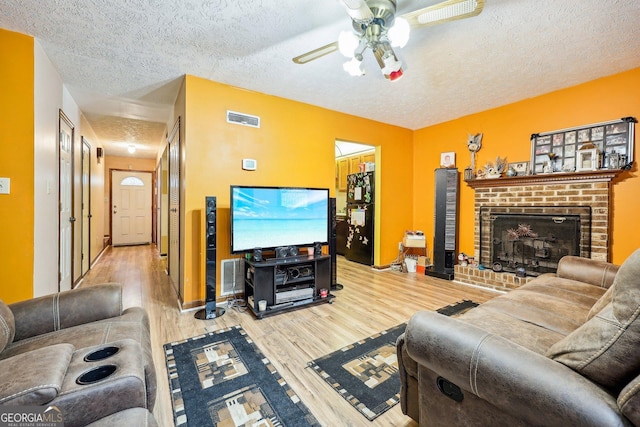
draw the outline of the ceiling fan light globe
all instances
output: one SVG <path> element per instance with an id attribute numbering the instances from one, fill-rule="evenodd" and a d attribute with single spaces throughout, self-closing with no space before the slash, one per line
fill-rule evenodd
<path id="1" fill-rule="evenodd" d="M 343 68 L 349 75 L 354 76 L 361 76 L 365 74 L 365 72 L 361 61 L 360 61 L 355 58 L 354 58 L 350 61 L 348 61 L 343 64 Z"/>
<path id="2" fill-rule="evenodd" d="M 338 41 L 338 47 L 340 51 L 345 57 L 349 58 L 353 58 L 356 49 L 359 45 L 359 40 L 357 36 L 353 32 L 347 31 L 342 31 L 339 36 Z"/>
<path id="3" fill-rule="evenodd" d="M 410 26 L 407 20 L 403 18 L 399 17 L 394 20 L 394 25 L 387 31 L 387 36 L 391 44 L 390 46 L 403 48 L 407 43 L 409 39 L 410 35 Z"/>

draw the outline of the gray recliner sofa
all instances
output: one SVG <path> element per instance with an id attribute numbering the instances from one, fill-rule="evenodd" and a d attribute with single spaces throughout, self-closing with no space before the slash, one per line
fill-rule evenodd
<path id="1" fill-rule="evenodd" d="M 0 301 L 0 405 L 56 407 L 62 415 L 65 426 L 108 425 L 126 417 L 143 425 L 157 425 L 152 414 L 156 393 L 156 376 L 151 350 L 149 319 L 145 311 L 138 307 L 123 309 L 121 285 L 115 284 L 103 284 L 58 293 L 8 305 Z"/>
<path id="2" fill-rule="evenodd" d="M 401 381 L 401 403 L 403 412 L 424 426 L 531 426 L 640 426 L 640 250 L 636 250 L 620 267 L 609 263 L 576 257 L 562 257 L 556 274 L 544 274 L 517 289 L 492 299 L 457 318 L 452 318 L 433 312 L 421 311 L 412 316 L 403 335 L 396 341 Z"/>

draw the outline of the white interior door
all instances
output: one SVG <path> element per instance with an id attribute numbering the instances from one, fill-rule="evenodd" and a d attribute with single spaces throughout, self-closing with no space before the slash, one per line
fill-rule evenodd
<path id="1" fill-rule="evenodd" d="M 112 171 L 112 242 L 113 246 L 123 245 L 146 244 L 151 243 L 152 219 L 152 173 L 146 172 Z"/>
<path id="2" fill-rule="evenodd" d="M 59 248 L 58 261 L 59 265 L 58 284 L 59 291 L 70 290 L 72 283 L 73 259 L 73 225 L 75 221 L 72 208 L 73 204 L 73 181 L 72 177 L 73 171 L 72 167 L 73 149 L 74 127 L 70 121 L 62 111 L 60 111 L 59 130 L 59 142 L 58 146 L 59 156 L 59 175 L 58 179 L 59 189 Z"/>
<path id="3" fill-rule="evenodd" d="M 81 275 L 84 276 L 88 271 L 90 267 L 90 225 L 91 221 L 90 200 L 90 146 L 87 141 L 83 137 L 82 152 L 82 181 L 81 179 L 82 187 L 81 193 L 82 199 L 81 205 L 82 217 L 81 237 L 82 242 L 81 263 Z"/>
<path id="4" fill-rule="evenodd" d="M 165 149 L 160 164 L 160 168 L 161 172 L 158 177 L 160 194 L 158 206 L 159 240 L 159 247 L 160 255 L 165 256 L 168 254 L 169 214 L 168 179 L 169 170 L 168 165 L 168 149 Z"/>
<path id="5" fill-rule="evenodd" d="M 181 301 L 183 297 L 180 269 L 180 163 L 180 120 L 178 119 L 169 137 L 169 146 L 168 165 L 169 169 L 168 184 L 168 220 L 168 238 L 169 242 L 168 249 L 168 265 L 169 275 Z"/>

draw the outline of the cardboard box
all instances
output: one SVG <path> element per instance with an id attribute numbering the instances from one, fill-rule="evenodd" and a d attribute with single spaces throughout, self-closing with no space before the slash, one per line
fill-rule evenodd
<path id="1" fill-rule="evenodd" d="M 421 248 L 425 248 L 426 246 L 426 239 L 422 236 L 413 236 L 409 237 L 405 236 L 403 239 L 403 245 L 408 248 L 410 247 Z M 422 238 L 417 238 L 417 237 L 421 237 Z"/>

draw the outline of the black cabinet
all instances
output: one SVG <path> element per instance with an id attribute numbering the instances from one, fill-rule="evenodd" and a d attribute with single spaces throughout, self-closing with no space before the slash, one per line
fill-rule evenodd
<path id="1" fill-rule="evenodd" d="M 459 174 L 457 169 L 453 168 L 440 168 L 435 170 L 435 206 L 434 219 L 435 223 L 434 230 L 433 259 L 433 266 L 425 271 L 426 274 L 432 276 L 449 280 L 453 280 L 454 276 L 454 268 L 456 257 L 457 235 L 458 211 Z"/>
<path id="2" fill-rule="evenodd" d="M 245 299 L 250 310 L 259 318 L 289 310 L 311 305 L 333 302 L 334 296 L 330 294 L 331 282 L 331 258 L 327 255 L 314 256 L 312 255 L 282 258 L 273 258 L 258 262 L 250 260 L 245 262 Z M 260 311 L 259 301 L 266 301 L 265 309 Z M 326 295 L 321 294 L 324 289 Z"/>

